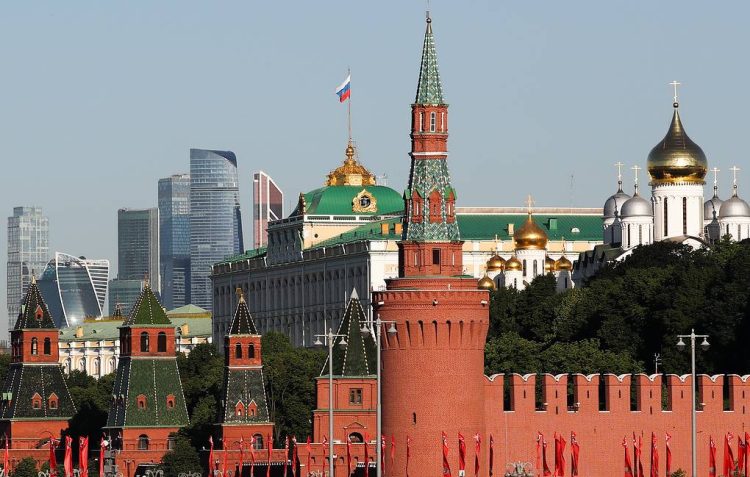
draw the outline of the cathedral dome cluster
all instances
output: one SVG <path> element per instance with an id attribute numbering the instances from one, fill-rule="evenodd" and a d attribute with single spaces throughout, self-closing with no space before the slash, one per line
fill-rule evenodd
<path id="1" fill-rule="evenodd" d="M 618 191 L 606 200 L 603 209 L 603 214 L 605 219 L 613 219 L 621 213 L 622 207 L 627 200 L 631 198 L 631 196 L 623 192 L 620 182 L 620 187 L 618 187 Z"/>
<path id="2" fill-rule="evenodd" d="M 735 195 L 721 204 L 720 211 L 718 217 L 721 219 L 741 217 L 743 218 L 750 217 L 750 205 L 744 200 L 737 196 L 735 190 Z"/>
<path id="3" fill-rule="evenodd" d="M 652 217 L 653 215 L 652 204 L 637 193 L 635 193 L 633 197 L 627 200 L 623 205 L 621 211 L 621 215 L 623 218 L 632 217 Z"/>

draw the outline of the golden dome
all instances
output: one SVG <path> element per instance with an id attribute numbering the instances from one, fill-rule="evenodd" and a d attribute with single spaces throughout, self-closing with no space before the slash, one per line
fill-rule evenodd
<path id="1" fill-rule="evenodd" d="M 529 212 L 528 217 L 525 223 L 515 231 L 514 235 L 515 245 L 515 249 L 526 250 L 542 250 L 546 249 L 548 238 L 546 232 L 533 221 L 531 212 Z"/>
<path id="2" fill-rule="evenodd" d="M 506 264 L 506 260 L 499 256 L 500 255 L 494 254 L 488 261 L 486 265 L 487 272 L 500 271 L 504 271 Z"/>
<path id="3" fill-rule="evenodd" d="M 573 267 L 573 266 L 572 262 L 563 255 L 555 262 L 555 269 L 559 271 L 571 271 Z"/>
<path id="4" fill-rule="evenodd" d="M 511 258 L 506 261 L 505 270 L 508 271 L 522 271 L 523 267 L 521 262 L 514 254 Z"/>
<path id="5" fill-rule="evenodd" d="M 545 268 L 545 273 L 551 273 L 555 271 L 555 260 L 547 256 L 545 259 L 545 263 L 544 270 Z"/>
<path id="6" fill-rule="evenodd" d="M 687 136 L 682 125 L 678 111 L 678 105 L 676 102 L 671 125 L 664 139 L 652 149 L 648 157 L 647 166 L 653 184 L 694 183 L 703 184 L 707 169 L 707 159 L 702 149 Z"/>
<path id="7" fill-rule="evenodd" d="M 331 172 L 327 177 L 325 185 L 330 186 L 348 185 L 357 186 L 376 185 L 375 176 L 371 173 L 355 159 L 355 149 L 351 141 L 347 146 L 345 154 L 346 158 L 343 165 Z"/>
<path id="8" fill-rule="evenodd" d="M 485 274 L 478 282 L 477 286 L 479 290 L 480 289 L 492 291 L 496 289 L 496 285 L 494 281 Z"/>

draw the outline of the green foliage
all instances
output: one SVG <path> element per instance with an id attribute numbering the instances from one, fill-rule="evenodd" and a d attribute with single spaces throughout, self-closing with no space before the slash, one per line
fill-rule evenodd
<path id="1" fill-rule="evenodd" d="M 275 332 L 270 332 L 263 335 L 261 342 L 265 381 L 270 417 L 276 423 L 275 432 L 275 441 L 280 442 L 280 436 L 295 435 L 298 440 L 306 438 L 311 428 L 310 422 L 312 411 L 315 407 L 316 395 L 316 379 L 325 361 L 325 353 L 320 350 L 294 347 L 285 335 Z"/>
<path id="2" fill-rule="evenodd" d="M 208 395 L 213 396 L 216 402 L 220 401 L 223 382 L 224 365 L 223 359 L 216 351 L 215 347 L 207 342 L 198 345 L 187 355 L 180 353 L 177 359 L 180 376 L 189 414 L 192 416 L 193 410 L 203 397 Z"/>
<path id="3" fill-rule="evenodd" d="M 37 477 L 38 473 L 36 463 L 34 459 L 30 457 L 25 457 L 19 462 L 12 473 L 13 477 Z"/>
<path id="4" fill-rule="evenodd" d="M 687 473 L 683 469 L 679 468 L 678 469 L 671 473 L 668 477 L 687 477 Z"/>
<path id="5" fill-rule="evenodd" d="M 65 433 L 73 438 L 76 443 L 79 436 L 89 436 L 89 442 L 97 442 L 101 434 L 101 430 L 106 424 L 115 376 L 115 372 L 108 374 L 97 380 L 78 370 L 72 372 L 67 377 L 66 381 L 73 400 L 76 404 L 77 412 L 69 421 L 69 425 Z"/>
<path id="6" fill-rule="evenodd" d="M 202 468 L 198 452 L 190 443 L 186 437 L 178 435 L 175 440 L 174 449 L 168 452 L 163 456 L 161 468 L 164 472 L 165 477 L 177 477 L 181 474 L 200 472 L 202 473 Z"/>
<path id="7" fill-rule="evenodd" d="M 7 353 L 5 354 L 0 354 L 0 382 L 4 382 L 7 375 L 11 360 L 11 355 Z"/>
<path id="8" fill-rule="evenodd" d="M 689 353 L 682 353 L 675 347 L 676 335 L 689 333 L 691 329 L 710 335 L 711 350 L 697 353 L 698 369 L 704 373 L 746 373 L 750 366 L 750 350 L 740 338 L 750 334 L 750 240 L 737 243 L 724 239 L 710 249 L 693 250 L 689 246 L 668 242 L 659 242 L 649 246 L 637 247 L 627 259 L 604 268 L 583 287 L 556 294 L 551 276 L 538 277 L 525 290 L 501 289 L 492 294 L 491 315 L 486 361 L 486 372 L 614 372 L 653 371 L 653 354 L 660 353 L 663 359 L 660 371 L 680 374 L 689 372 Z"/>

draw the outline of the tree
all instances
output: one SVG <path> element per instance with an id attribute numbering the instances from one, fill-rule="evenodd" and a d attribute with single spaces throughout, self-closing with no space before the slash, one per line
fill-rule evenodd
<path id="1" fill-rule="evenodd" d="M 68 422 L 68 428 L 65 433 L 73 438 L 76 443 L 79 436 L 88 436 L 91 442 L 96 442 L 101 435 L 101 429 L 105 426 L 113 389 L 115 373 L 111 373 L 97 380 L 80 371 L 72 371 L 66 380 L 71 396 L 76 404 L 77 412 Z"/>
<path id="2" fill-rule="evenodd" d="M 37 477 L 38 475 L 37 467 L 36 462 L 33 458 L 29 457 L 25 457 L 19 462 L 11 474 L 15 477 Z"/>
<path id="3" fill-rule="evenodd" d="M 186 437 L 179 435 L 175 438 L 174 449 L 166 453 L 163 457 L 161 467 L 166 477 L 177 477 L 181 474 L 186 474 L 198 472 L 202 473 L 202 469 L 198 452 L 190 443 Z"/>

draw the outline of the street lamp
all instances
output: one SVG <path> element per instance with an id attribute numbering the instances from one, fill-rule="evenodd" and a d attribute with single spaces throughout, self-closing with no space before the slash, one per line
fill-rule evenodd
<path id="1" fill-rule="evenodd" d="M 325 338 L 328 347 L 329 389 L 329 476 L 334 477 L 334 442 L 333 434 L 334 430 L 333 417 L 333 366 L 332 362 L 333 358 L 333 349 L 336 339 L 340 338 L 338 344 L 340 348 L 345 349 L 348 344 L 345 339 L 345 335 L 338 334 L 334 334 L 331 328 L 327 334 L 315 334 L 316 340 L 313 344 L 316 346 L 323 346 L 324 344 L 320 338 Z"/>
<path id="2" fill-rule="evenodd" d="M 374 326 L 376 339 L 376 360 L 377 392 L 376 415 L 376 477 L 382 477 L 382 471 L 381 462 L 383 457 L 381 444 L 382 434 L 382 418 L 381 367 L 381 331 L 384 324 L 390 324 L 387 333 L 394 336 L 397 332 L 394 321 L 381 320 L 378 313 L 375 320 L 370 319 L 366 319 L 360 322 L 362 326 L 360 332 L 364 336 L 370 333 L 370 325 Z M 366 463 L 365 475 L 369 475 L 369 463 Z M 384 302 L 378 302 L 381 306 Z"/>
<path id="3" fill-rule="evenodd" d="M 696 365 L 695 350 L 696 338 L 703 338 L 700 346 L 703 351 L 707 351 L 709 348 L 708 335 L 696 335 L 693 328 L 690 335 L 677 335 L 678 339 L 677 348 L 681 351 L 686 348 L 685 338 L 690 338 L 691 354 L 691 374 L 692 376 L 691 383 L 691 453 L 692 477 L 696 477 L 697 461 L 696 428 Z"/>

